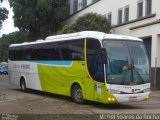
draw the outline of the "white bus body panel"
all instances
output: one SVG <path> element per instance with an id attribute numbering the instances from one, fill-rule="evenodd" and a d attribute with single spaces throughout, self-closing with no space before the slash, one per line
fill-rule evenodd
<path id="1" fill-rule="evenodd" d="M 22 61 L 24 62 L 20 61 L 10 61 L 9 59 L 9 80 L 11 84 L 18 86 L 20 86 L 20 78 L 23 77 L 25 78 L 26 83 L 26 87 L 32 89 L 38 90 L 42 90 L 38 74 L 37 64 L 32 62 Z"/>

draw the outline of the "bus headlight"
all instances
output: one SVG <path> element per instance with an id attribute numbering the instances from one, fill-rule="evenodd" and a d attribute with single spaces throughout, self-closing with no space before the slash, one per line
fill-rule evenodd
<path id="1" fill-rule="evenodd" d="M 110 89 L 108 91 L 113 94 L 120 94 L 121 92 L 121 91 Z"/>
<path id="2" fill-rule="evenodd" d="M 108 101 L 112 102 L 110 101 L 114 102 L 115 100 L 115 98 L 108 98 Z"/>

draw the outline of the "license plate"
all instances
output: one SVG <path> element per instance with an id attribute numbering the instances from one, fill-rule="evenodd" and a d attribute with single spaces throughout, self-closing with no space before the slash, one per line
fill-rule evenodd
<path id="1" fill-rule="evenodd" d="M 136 101 L 137 101 L 137 97 L 129 97 L 129 101 L 133 102 Z"/>

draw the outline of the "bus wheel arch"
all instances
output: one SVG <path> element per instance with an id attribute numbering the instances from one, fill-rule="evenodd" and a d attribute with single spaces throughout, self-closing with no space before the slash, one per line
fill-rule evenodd
<path id="1" fill-rule="evenodd" d="M 83 90 L 80 84 L 76 82 L 72 84 L 71 89 L 71 94 L 72 100 L 76 103 L 80 104 L 84 103 L 84 101 Z"/>
<path id="2" fill-rule="evenodd" d="M 26 80 L 24 76 L 21 76 L 20 81 L 20 85 L 21 89 L 23 92 L 27 92 L 27 87 Z"/>

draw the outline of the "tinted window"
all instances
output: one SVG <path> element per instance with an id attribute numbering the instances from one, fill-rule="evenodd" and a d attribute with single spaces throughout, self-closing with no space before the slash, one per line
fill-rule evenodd
<path id="1" fill-rule="evenodd" d="M 71 41 L 67 41 L 51 43 L 47 43 L 32 45 L 23 46 L 14 48 L 10 48 L 9 54 L 9 58 L 12 60 L 84 60 L 84 40 L 73 40 Z"/>
<path id="2" fill-rule="evenodd" d="M 101 46 L 99 41 L 95 39 L 87 39 L 87 61 L 88 69 L 90 74 L 93 79 L 100 82 L 104 82 L 103 69 L 103 67 L 101 55 Z"/>
<path id="3" fill-rule="evenodd" d="M 41 44 L 33 46 L 32 55 L 32 60 L 60 60 L 61 59 L 60 56 L 59 51 L 58 44 L 54 43 L 44 43 L 46 44 Z"/>
<path id="4" fill-rule="evenodd" d="M 23 50 L 22 48 L 23 51 L 22 60 L 31 60 L 31 55 L 33 48 L 32 50 L 31 46 L 23 46 Z"/>
<path id="5" fill-rule="evenodd" d="M 84 40 L 75 40 L 73 41 L 68 41 L 59 43 L 60 45 L 60 51 L 62 55 L 62 60 L 84 60 Z"/>
<path id="6" fill-rule="evenodd" d="M 14 60 L 14 51 L 13 50 L 9 50 L 9 58 L 10 60 Z"/>
<path id="7" fill-rule="evenodd" d="M 9 51 L 9 59 L 12 60 L 22 60 L 22 58 L 23 52 L 21 47 L 17 47 L 19 48 L 11 48 Z"/>
<path id="8" fill-rule="evenodd" d="M 122 40 L 104 40 L 103 44 L 107 51 L 108 55 L 108 63 L 106 67 L 107 72 L 108 76 L 107 75 L 108 79 L 107 82 L 111 84 L 128 85 L 135 84 L 135 85 L 149 82 L 149 64 L 148 60 L 144 46 L 141 42 Z"/>

